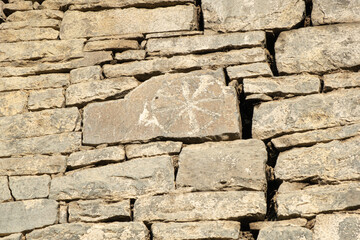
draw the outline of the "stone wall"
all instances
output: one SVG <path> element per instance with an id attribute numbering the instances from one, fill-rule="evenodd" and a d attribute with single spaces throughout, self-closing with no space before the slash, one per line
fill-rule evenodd
<path id="1" fill-rule="evenodd" d="M 170 239 L 325 240 L 355 240 L 360 238 L 360 0 L 105 0 L 0 0 L 0 240 L 101 240 L 128 239 L 151 240 Z"/>

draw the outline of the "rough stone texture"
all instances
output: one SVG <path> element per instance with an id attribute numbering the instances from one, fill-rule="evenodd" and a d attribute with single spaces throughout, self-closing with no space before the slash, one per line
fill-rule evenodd
<path id="1" fill-rule="evenodd" d="M 75 152 L 70 155 L 67 160 L 67 165 L 72 168 L 85 166 L 95 164 L 101 162 L 117 162 L 124 161 L 125 159 L 125 151 L 123 146 L 113 146 L 115 147 L 110 147 L 99 149 L 89 150 L 85 151 Z"/>
<path id="2" fill-rule="evenodd" d="M 9 187 L 8 178 L 5 176 L 0 176 L 0 203 L 5 201 L 9 201 L 13 199 L 12 198 Z"/>
<path id="3" fill-rule="evenodd" d="M 115 55 L 115 59 L 121 62 L 123 61 L 140 60 L 144 60 L 146 57 L 146 51 L 144 50 L 128 50 L 120 53 L 116 53 Z"/>
<path id="4" fill-rule="evenodd" d="M 91 81 L 74 84 L 69 86 L 66 91 L 66 105 L 77 105 L 86 103 L 95 100 L 104 100 L 110 97 L 122 97 L 140 84 L 135 78 L 131 77 L 121 77 L 119 78 L 109 79 L 97 81 Z"/>
<path id="5" fill-rule="evenodd" d="M 27 154 L 39 154 L 62 153 L 69 153 L 77 150 L 81 145 L 81 133 L 75 132 L 70 132 L 68 133 L 58 134 L 54 135 L 50 135 L 38 137 L 22 139 L 4 140 L 0 140 L 0 157 L 7 157 L 12 155 Z"/>
<path id="6" fill-rule="evenodd" d="M 38 198 L 44 198 L 48 197 L 51 178 L 47 175 L 42 175 L 44 176 L 13 176 L 9 177 L 9 185 L 13 196 L 14 196 L 15 200 L 20 200 Z"/>
<path id="7" fill-rule="evenodd" d="M 273 75 L 269 64 L 264 62 L 265 63 L 255 63 L 242 65 L 236 66 L 231 66 L 226 68 L 230 80 L 235 80 L 248 77 L 258 77 L 256 76 L 272 77 Z"/>
<path id="8" fill-rule="evenodd" d="M 136 144 L 128 145 L 125 147 L 126 153 L 126 155 L 128 159 L 140 157 L 149 157 L 158 155 L 169 154 L 178 154 L 181 150 L 182 146 L 182 142 L 163 141 L 165 142 L 155 142 L 144 144 Z"/>
<path id="9" fill-rule="evenodd" d="M 300 133 L 296 133 L 289 135 L 287 135 L 270 140 L 279 151 L 284 150 L 293 147 L 307 146 L 312 145 L 317 143 L 326 142 L 333 140 L 339 140 L 355 136 L 360 134 L 360 124 L 359 123 L 355 124 L 337 127 L 317 130 Z"/>
<path id="10" fill-rule="evenodd" d="M 0 93 L 0 117 L 16 115 L 17 114 L 24 112 L 26 108 L 28 99 L 28 95 L 24 92 L 20 91 L 15 91 L 17 92 L 8 92 Z"/>
<path id="11" fill-rule="evenodd" d="M 257 1 L 239 0 L 215 1 L 211 0 L 203 0 L 202 4 L 204 15 L 205 28 L 223 32 L 256 30 L 261 29 L 290 29 L 302 21 L 305 10 L 305 1 L 289 0 L 285 1 L 281 0 Z"/>
<path id="12" fill-rule="evenodd" d="M 276 59 L 277 67 L 280 73 L 320 72 L 324 72 L 341 68 L 348 68 L 360 65 L 360 42 L 359 31 L 360 23 L 356 23 L 352 24 L 341 24 L 298 29 L 296 30 L 282 32 L 279 36 L 275 44 Z"/>
<path id="13" fill-rule="evenodd" d="M 143 158 L 112 165 L 78 171 L 69 174 L 63 177 L 54 178 L 51 183 L 50 193 L 50 197 L 59 200 L 82 199 L 93 199 L 100 198 L 112 200 L 127 198 L 135 198 L 145 194 L 166 193 L 174 189 L 174 171 L 170 157 L 162 156 L 163 157 Z"/>
<path id="14" fill-rule="evenodd" d="M 329 214 L 325 215 L 321 214 L 321 215 L 316 216 L 316 221 L 314 229 L 314 240 L 330 239 L 337 240 L 345 240 L 360 239 L 360 214 Z"/>
<path id="15" fill-rule="evenodd" d="M 329 91 L 334 89 L 343 88 L 360 87 L 360 72 L 339 72 L 341 73 L 328 74 L 323 76 L 324 84 L 324 89 L 325 91 Z"/>
<path id="16" fill-rule="evenodd" d="M 312 23 L 315 25 L 330 24 L 335 23 L 358 22 L 360 21 L 360 1 L 358 0 L 345 1 L 329 0 L 313 0 L 312 4 L 313 4 L 311 16 Z"/>
<path id="17" fill-rule="evenodd" d="M 239 108 L 235 90 L 231 87 L 225 86 L 225 78 L 222 70 L 216 71 L 200 71 L 187 74 L 177 74 L 155 77 L 145 82 L 126 96 L 124 100 L 90 104 L 84 109 L 84 119 L 83 142 L 89 144 L 124 142 L 130 142 L 138 140 L 147 140 L 156 138 L 189 139 L 219 139 L 240 138 L 241 133 Z"/>
<path id="18" fill-rule="evenodd" d="M 4 117 L 0 118 L 0 131 L 1 133 L 0 140 L 34 137 L 45 135 L 54 134 L 72 131 L 78 126 L 80 120 L 80 116 L 79 112 L 77 108 L 70 108 L 66 109 L 60 109 L 48 110 L 37 112 L 32 112 L 8 117 Z"/>
<path id="19" fill-rule="evenodd" d="M 89 81 L 98 81 L 102 79 L 102 70 L 101 66 L 88 66 L 90 67 L 86 67 L 75 69 L 71 71 L 70 72 L 70 80 L 72 84 Z"/>
<path id="20" fill-rule="evenodd" d="M 319 77 L 312 75 L 301 74 L 303 75 L 286 76 L 267 78 L 262 77 L 254 78 L 245 78 L 243 81 L 244 91 L 246 95 L 257 94 L 266 94 L 270 96 L 275 96 L 298 95 L 304 95 L 316 93 L 320 92 L 321 85 Z"/>
<path id="21" fill-rule="evenodd" d="M 132 62 L 114 65 L 104 65 L 104 74 L 109 77 L 145 75 L 158 74 L 162 72 L 174 72 L 182 70 L 194 69 L 203 67 L 232 65 L 255 62 L 264 62 L 267 58 L 265 49 L 260 48 L 253 48 L 249 49 L 234 50 L 227 52 L 220 52 L 201 55 L 175 56 L 171 58 L 156 58 L 148 60 Z"/>
<path id="22" fill-rule="evenodd" d="M 284 227 L 289 226 L 295 226 L 304 227 L 307 223 L 307 219 L 303 218 L 297 218 L 293 219 L 276 221 L 270 221 L 254 222 L 249 224 L 251 230 L 260 230 L 264 228 Z"/>
<path id="23" fill-rule="evenodd" d="M 22 240 L 22 234 L 20 233 L 15 233 L 17 234 L 12 234 L 6 237 L 1 238 L 1 240 Z"/>
<path id="24" fill-rule="evenodd" d="M 146 227 L 143 223 L 125 222 L 113 222 L 115 223 L 100 224 L 78 223 L 62 224 L 56 225 L 41 229 L 35 230 L 28 234 L 26 240 L 42 240 L 44 239 L 61 240 L 105 240 L 121 239 L 122 240 L 148 240 L 148 231 Z"/>
<path id="25" fill-rule="evenodd" d="M 360 118 L 360 91 L 357 89 L 348 89 L 335 91 L 325 94 L 318 94 L 264 103 L 254 108 L 252 131 L 253 138 L 265 139 L 276 136 L 281 134 L 298 132 L 306 130 L 310 130 L 349 124 L 355 122 L 359 122 Z"/>
<path id="26" fill-rule="evenodd" d="M 55 174 L 65 172 L 66 166 L 66 157 L 61 155 L 55 156 L 50 156 L 39 155 L 35 156 L 28 156 L 21 158 L 0 158 L 0 175 L 7 175 L 11 176 L 24 175 L 30 175 L 51 174 Z"/>
<path id="27" fill-rule="evenodd" d="M 44 75 L 33 76 L 25 77 L 14 77 L 0 78 L 0 91 L 20 90 L 21 89 L 28 90 L 54 87 L 54 88 L 58 87 L 62 87 L 68 85 L 69 83 L 69 75 L 67 74 L 46 74 Z"/>
<path id="28" fill-rule="evenodd" d="M 62 11 L 56 10 L 42 9 L 44 10 L 39 10 L 21 11 L 17 11 L 8 16 L 6 20 L 9 22 L 16 22 L 34 20 L 39 20 L 56 19 L 60 20 L 63 18 L 63 14 L 64 15 Z"/>
<path id="29" fill-rule="evenodd" d="M 69 203 L 69 222 L 81 221 L 84 222 L 95 222 L 111 220 L 129 220 L 131 215 L 130 210 L 130 200 L 126 200 L 119 202 L 106 202 L 103 200 L 89 200 L 85 201 L 78 201 Z"/>
<path id="30" fill-rule="evenodd" d="M 53 40 L 57 39 L 59 35 L 59 31 L 55 30 L 51 28 L 29 28 L 27 29 L 12 29 L 0 30 L 0 42 L 9 42 L 7 43 L 14 42 L 25 41 L 44 40 Z"/>
<path id="31" fill-rule="evenodd" d="M 260 230 L 257 240 L 290 240 L 288 239 L 295 240 L 312 240 L 313 236 L 312 232 L 308 229 L 302 227 L 296 226 L 278 226 L 276 227 L 267 227 Z"/>
<path id="32" fill-rule="evenodd" d="M 59 108 L 63 106 L 65 102 L 65 99 L 62 88 L 57 88 L 55 89 L 50 89 L 34 91 L 30 92 L 29 97 L 28 104 L 28 108 L 32 110 L 46 109 L 51 108 Z"/>
<path id="33" fill-rule="evenodd" d="M 138 41 L 134 40 L 119 39 L 115 39 L 111 40 L 93 41 L 86 43 L 84 50 L 85 51 L 90 51 L 109 50 L 119 50 L 117 51 L 132 49 L 139 49 L 140 47 Z"/>
<path id="34" fill-rule="evenodd" d="M 2 213 L 0 216 L 0 234 L 7 234 L 16 233 L 37 228 L 43 227 L 48 225 L 55 224 L 57 220 L 58 209 L 58 203 L 53 200 L 44 199 L 40 200 L 30 200 L 17 202 L 1 203 L 0 206 L 0 212 Z"/>
<path id="35" fill-rule="evenodd" d="M 263 142 L 259 140 L 239 140 L 231 142 L 222 142 L 214 143 L 210 142 L 201 144 L 191 145 L 185 146 L 182 150 L 179 157 L 179 168 L 176 181 L 177 187 L 191 187 L 195 190 L 204 191 L 226 189 L 241 189 L 264 190 L 266 184 L 265 169 L 265 164 L 267 160 L 267 155 L 266 148 Z"/>
<path id="36" fill-rule="evenodd" d="M 302 190 L 297 190 L 282 192 L 280 191 L 277 196 L 278 211 L 278 215 L 280 218 L 293 216 L 313 216 L 319 213 L 324 212 L 340 210 L 360 206 L 360 183 L 346 183 L 338 185 L 318 186 L 309 187 Z"/>
<path id="37" fill-rule="evenodd" d="M 60 38 L 65 39 L 102 36 L 111 35 L 117 35 L 133 33 L 143 33 L 187 30 L 195 30 L 197 27 L 197 15 L 195 5 L 180 5 L 172 7 L 153 9 L 137 9 L 133 8 L 125 9 L 115 9 L 96 12 L 90 12 L 68 11 L 65 14 L 61 25 Z"/>
<path id="38" fill-rule="evenodd" d="M 238 48 L 263 46 L 265 42 L 265 32 L 257 31 L 258 32 L 235 33 L 212 35 L 199 35 L 183 37 L 170 38 L 150 39 L 147 41 L 146 48 L 147 51 L 153 54 L 166 55 L 195 53 L 212 51 L 219 50 L 227 48 Z"/>
<path id="39" fill-rule="evenodd" d="M 233 191 L 227 192 L 208 192 L 188 193 L 173 195 L 169 195 L 145 197 L 139 199 L 135 202 L 134 211 L 134 215 L 135 221 L 190 221 L 228 219 L 236 219 L 242 217 L 248 217 L 261 218 L 265 215 L 266 209 L 266 200 L 263 192 L 245 191 L 237 192 Z"/>
<path id="40" fill-rule="evenodd" d="M 194 240 L 201 239 L 219 239 L 238 240 L 240 236 L 240 222 L 224 221 L 209 221 L 207 222 L 185 223 L 154 223 L 151 227 L 153 235 L 153 240 L 183 240 L 190 239 Z"/>

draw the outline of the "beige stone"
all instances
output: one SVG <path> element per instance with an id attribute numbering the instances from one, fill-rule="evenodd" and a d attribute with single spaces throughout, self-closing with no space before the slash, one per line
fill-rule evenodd
<path id="1" fill-rule="evenodd" d="M 23 77 L 12 77 L 0 78 L 0 91 L 4 91 L 19 90 L 23 89 L 25 90 L 29 90 L 54 87 L 54 88 L 58 87 L 62 87 L 68 85 L 69 83 L 69 74 L 45 74 L 43 75 Z"/>
<path id="2" fill-rule="evenodd" d="M 9 177 L 9 184 L 12 194 L 15 199 L 15 200 L 19 200 L 39 198 L 47 198 L 49 194 L 49 190 L 50 184 L 51 179 L 49 175 L 43 175 L 41 176 L 13 176 Z"/>
<path id="3" fill-rule="evenodd" d="M 338 72 L 340 73 L 328 74 L 327 74 L 323 76 L 324 86 L 324 91 L 328 91 L 340 88 L 345 88 L 360 87 L 360 72 Z"/>
<path id="4" fill-rule="evenodd" d="M 27 106 L 28 100 L 28 96 L 25 92 L 19 91 L 15 91 L 17 92 L 6 92 L 0 93 L 0 117 L 9 116 L 15 115 L 20 113 L 25 112 Z"/>
<path id="5" fill-rule="evenodd" d="M 115 59 L 121 62 L 123 61 L 140 60 L 144 60 L 146 57 L 146 51 L 144 50 L 128 50 L 120 53 L 116 53 L 115 55 Z"/>
<path id="6" fill-rule="evenodd" d="M 275 239 L 278 240 L 313 240 L 313 234 L 311 230 L 302 227 L 296 226 L 278 226 L 274 227 L 266 227 L 260 230 L 257 240 L 273 240 Z"/>
<path id="7" fill-rule="evenodd" d="M 257 63 L 247 64 L 235 66 L 231 66 L 226 68 L 230 80 L 235 80 L 243 78 L 254 77 L 262 76 L 265 77 L 271 77 L 274 75 L 273 74 L 268 63 L 264 62 L 260 63 Z"/>
<path id="8" fill-rule="evenodd" d="M 102 70 L 101 66 L 91 66 L 87 67 L 84 67 L 72 70 L 71 72 L 70 70 L 70 80 L 72 84 L 89 81 L 98 81 L 102 79 Z"/>
<path id="9" fill-rule="evenodd" d="M 62 88 L 58 88 L 54 89 L 47 89 L 43 90 L 31 91 L 29 95 L 28 108 L 31 110 L 35 110 L 53 108 L 59 108 L 63 106 L 65 102 L 65 99 Z"/>
<path id="10" fill-rule="evenodd" d="M 0 42 L 8 42 L 6 43 L 15 42 L 25 41 L 44 40 L 53 40 L 57 39 L 59 35 L 59 31 L 51 28 L 28 28 L 24 29 L 12 29 L 0 30 Z"/>
<path id="11" fill-rule="evenodd" d="M 112 40 L 92 41 L 85 44 L 84 51 L 90 51 L 109 50 L 115 50 L 122 51 L 120 50 L 138 49 L 140 48 L 139 43 L 135 40 L 118 39 L 116 40 Z"/>
<path id="12" fill-rule="evenodd" d="M 28 28 L 32 29 L 43 28 L 50 28 L 54 29 L 59 30 L 61 21 L 54 19 L 29 19 L 28 21 L 10 22 L 3 22 L 0 26 L 0 30 L 20 29 L 24 29 Z M 57 36 L 59 33 L 57 30 Z"/>
<path id="13" fill-rule="evenodd" d="M 0 203 L 3 202 L 7 201 L 11 201 L 12 200 L 12 196 L 11 195 L 9 186 L 8 177 L 6 176 L 0 176 Z"/>
<path id="14" fill-rule="evenodd" d="M 133 158 L 142 157 L 149 157 L 159 155 L 169 154 L 170 155 L 177 154 L 181 151 L 182 147 L 182 142 L 163 141 L 165 142 L 153 142 L 145 144 L 136 144 L 126 145 L 125 149 L 127 158 L 129 159 Z"/>
<path id="15" fill-rule="evenodd" d="M 10 22 L 30 21 L 37 19 L 40 20 L 55 19 L 60 20 L 62 19 L 64 14 L 63 12 L 59 10 L 55 10 L 43 9 L 44 10 L 39 10 L 21 11 L 17 11 L 13 13 L 7 17 L 7 21 Z"/>
<path id="16" fill-rule="evenodd" d="M 304 227 L 307 223 L 307 219 L 303 218 L 294 218 L 294 219 L 275 221 L 269 221 L 253 222 L 249 224 L 251 230 L 260 230 L 264 228 L 271 227 L 278 227 L 295 226 Z"/>

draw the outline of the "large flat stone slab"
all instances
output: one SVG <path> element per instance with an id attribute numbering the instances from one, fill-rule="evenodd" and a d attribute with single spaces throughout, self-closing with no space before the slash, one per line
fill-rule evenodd
<path id="1" fill-rule="evenodd" d="M 179 157 L 179 168 L 176 181 L 177 187 L 191 187 L 195 190 L 204 191 L 226 189 L 241 189 L 264 190 L 266 185 L 265 168 L 265 164 L 267 160 L 267 153 L 266 148 L 263 142 L 259 140 L 238 140 L 229 142 L 211 142 L 193 145 L 188 145 L 183 148 Z"/>
<path id="2" fill-rule="evenodd" d="M 94 199 L 99 198 L 113 200 L 128 198 L 135 198 L 147 194 L 166 193 L 174 189 L 174 171 L 170 157 L 165 156 L 159 157 L 137 159 L 121 163 L 109 165 L 101 167 L 76 171 L 65 176 L 54 178 L 52 179 L 50 191 L 50 198 L 60 200 L 83 199 Z"/>
<path id="3" fill-rule="evenodd" d="M 263 218 L 266 212 L 266 200 L 263 192 L 247 191 L 231 191 L 227 192 L 205 192 L 189 193 L 146 197 L 138 199 L 135 203 L 134 210 L 134 217 L 135 221 L 180 221 L 178 222 L 189 221 L 216 220 L 235 219 L 243 217 Z"/>
<path id="4" fill-rule="evenodd" d="M 180 74 L 166 75 L 152 78 L 142 84 L 126 96 L 124 100 L 111 101 L 104 103 L 95 103 L 87 105 L 84 110 L 84 117 L 83 142 L 87 144 L 113 143 L 120 142 L 146 141 L 152 139 L 160 138 L 164 139 L 168 138 L 189 141 L 203 141 L 207 139 L 229 139 L 240 138 L 241 134 L 239 107 L 235 90 L 231 87 L 225 86 L 225 78 L 222 70 L 216 71 L 200 71 L 187 74 Z"/>
<path id="5" fill-rule="evenodd" d="M 257 240 L 289 240 L 291 239 L 296 240 L 294 239 L 303 240 L 312 240 L 313 238 L 313 234 L 311 230 L 302 227 L 296 226 L 277 226 L 275 227 L 267 227 L 260 230 Z"/>
<path id="6" fill-rule="evenodd" d="M 266 0 L 262 1 L 250 0 L 230 0 L 224 1 L 202 0 L 202 6 L 204 14 L 205 28 L 224 32 L 257 30 L 262 29 L 290 29 L 303 20 L 305 9 L 305 1 L 289 0 Z"/>
<path id="7" fill-rule="evenodd" d="M 280 73 L 289 73 L 312 72 L 319 73 L 342 68 L 348 68 L 360 65 L 360 34 L 358 30 L 360 26 L 360 23 L 354 23 L 352 24 L 342 24 L 304 28 L 282 32 L 279 36 L 275 44 L 276 59 L 277 67 Z"/>
<path id="8" fill-rule="evenodd" d="M 138 9 L 134 8 L 122 9 L 116 9 L 93 12 L 67 11 L 64 16 L 62 23 L 61 22 L 60 35 L 61 39 L 66 39 L 88 37 L 93 37 L 125 34 L 134 33 L 145 33 L 170 31 L 193 30 L 197 29 L 197 13 L 195 5 L 180 5 L 174 7 L 151 9 Z"/>
<path id="9" fill-rule="evenodd" d="M 338 73 L 328 74 L 323 76 L 324 85 L 324 89 L 325 91 L 329 91 L 340 88 L 345 88 L 360 87 L 360 72 L 340 72 Z"/>
<path id="10" fill-rule="evenodd" d="M 360 105 L 358 104 L 360 100 L 360 91 L 357 89 L 347 89 L 330 92 L 326 94 L 321 94 L 311 95 L 271 102 L 263 103 L 254 108 L 252 132 L 254 138 L 265 139 L 280 135 L 304 131 L 329 127 L 333 127 L 352 123 L 359 122 L 360 118 Z"/>

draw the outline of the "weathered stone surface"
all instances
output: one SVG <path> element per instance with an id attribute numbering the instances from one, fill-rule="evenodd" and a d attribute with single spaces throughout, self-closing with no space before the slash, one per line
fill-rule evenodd
<path id="1" fill-rule="evenodd" d="M 12 234 L 6 237 L 0 238 L 2 240 L 22 240 L 22 234 L 20 233 L 15 233 L 17 234 Z"/>
<path id="2" fill-rule="evenodd" d="M 256 62 L 264 62 L 267 58 L 265 50 L 261 48 L 252 48 L 248 49 L 234 50 L 227 52 L 212 53 L 201 55 L 175 56 L 171 58 L 164 58 L 166 57 L 152 59 L 144 61 L 139 61 L 114 65 L 104 65 L 104 74 L 108 77 L 128 76 L 150 74 L 158 74 L 164 72 L 168 72 L 205 67 L 210 66 L 222 66 Z"/>
<path id="3" fill-rule="evenodd" d="M 260 240 L 290 240 L 288 239 L 297 240 L 312 240 L 313 236 L 312 232 L 308 229 L 302 227 L 296 226 L 278 226 L 276 227 L 267 227 L 260 230 L 259 234 L 257 239 Z"/>
<path id="4" fill-rule="evenodd" d="M 256 30 L 261 29 L 290 29 L 300 22 L 303 18 L 305 10 L 305 1 L 289 0 L 285 1 L 279 0 L 259 1 L 237 0 L 218 1 L 208 0 L 203 0 L 202 5 L 204 16 L 205 28 L 223 32 Z"/>
<path id="5" fill-rule="evenodd" d="M 234 88 L 225 86 L 225 78 L 222 70 L 216 71 L 199 71 L 186 74 L 178 74 L 159 76 L 146 81 L 126 96 L 124 100 L 120 100 L 103 103 L 95 103 L 87 105 L 84 110 L 84 117 L 83 142 L 89 144 L 124 142 L 130 142 L 140 140 L 147 140 L 156 138 L 189 139 L 195 140 L 240 138 L 241 133 L 239 109 L 236 94 Z"/>
<path id="6" fill-rule="evenodd" d="M 24 112 L 26 108 L 28 100 L 28 96 L 25 92 L 19 91 L 15 91 L 17 92 L 8 92 L 0 93 L 0 117 L 16 115 L 17 114 Z"/>
<path id="7" fill-rule="evenodd" d="M 315 25 L 330 24 L 334 23 L 359 22 L 360 20 L 360 1 L 358 0 L 345 1 L 329 0 L 313 0 L 312 4 L 313 4 L 312 8 L 311 19 L 313 24 Z"/>
<path id="8" fill-rule="evenodd" d="M 355 23 L 353 24 L 342 24 L 304 28 L 282 32 L 279 36 L 275 44 L 276 59 L 277 67 L 280 73 L 320 72 L 324 72 L 341 68 L 351 67 L 360 65 L 360 42 L 359 31 L 360 23 Z"/>
<path id="9" fill-rule="evenodd" d="M 314 240 L 332 239 L 335 240 L 345 240 L 360 239 L 360 214 L 329 214 L 325 215 L 321 214 L 321 215 L 316 216 L 316 221 L 314 229 Z"/>
<path id="10" fill-rule="evenodd" d="M 253 119 L 252 132 L 254 138 L 265 139 L 276 136 L 281 134 L 298 132 L 306 130 L 310 130 L 336 126 L 358 122 L 360 119 L 360 91 L 357 89 L 346 89 L 331 92 L 326 94 L 320 94 L 305 96 L 277 101 L 263 103 L 255 107 Z"/>
<path id="11" fill-rule="evenodd" d="M 156 39 L 148 39 L 146 46 L 146 50 L 152 54 L 165 55 L 184 54 L 204 52 L 219 50 L 226 48 L 235 48 L 252 47 L 263 46 L 265 42 L 265 32 L 257 31 L 258 32 L 235 33 L 222 34 L 210 35 L 199 35 L 183 37 L 168 38 Z"/>
<path id="12" fill-rule="evenodd" d="M 119 162 L 125 160 L 125 151 L 123 146 L 113 146 L 115 147 L 110 147 L 99 149 L 89 150 L 85 151 L 75 152 L 70 155 L 67 160 L 67 165 L 73 168 L 78 167 L 80 167 L 90 165 L 101 162 Z"/>
<path id="13" fill-rule="evenodd" d="M 271 77 L 274 75 L 273 74 L 268 63 L 264 62 L 262 63 L 255 63 L 242 65 L 236 66 L 231 66 L 226 68 L 230 80 L 235 80 L 248 77 L 256 77 L 258 76 Z"/>
<path id="14" fill-rule="evenodd" d="M 28 156 L 21 158 L 1 158 L 0 163 L 0 175 L 7 175 L 11 176 L 22 175 L 28 175 L 51 174 L 55 174 L 65 172 L 66 166 L 66 157 L 61 155 L 55 156 L 50 156 L 39 155 L 35 156 Z"/>
<path id="15" fill-rule="evenodd" d="M 88 66 L 90 67 L 86 67 L 75 69 L 71 71 L 70 72 L 70 80 L 72 84 L 89 81 L 97 81 L 102 79 L 102 70 L 101 66 Z"/>
<path id="16" fill-rule="evenodd" d="M 52 135 L 30 138 L 21 139 L 5 140 L 6 141 L 0 140 L 0 157 L 7 157 L 12 155 L 25 154 L 39 154 L 62 153 L 67 153 L 75 151 L 81 146 L 81 133 L 73 132 L 67 133 Z"/>
<path id="17" fill-rule="evenodd" d="M 129 159 L 133 158 L 142 157 L 149 157 L 158 155 L 169 154 L 178 154 L 181 150 L 182 146 L 182 142 L 163 141 L 165 142 L 155 142 L 144 144 L 138 144 L 126 145 L 125 149 L 127 158 Z"/>
<path id="18" fill-rule="evenodd" d="M 277 221 L 267 221 L 255 222 L 248 224 L 250 225 L 250 229 L 255 230 L 261 230 L 261 229 L 269 227 L 269 228 L 280 227 L 291 226 L 295 226 L 304 227 L 307 223 L 307 219 L 303 218 L 297 218 L 293 219 Z"/>
<path id="19" fill-rule="evenodd" d="M 301 74 L 303 75 L 284 76 L 268 78 L 261 77 L 255 78 L 244 78 L 243 83 L 244 91 L 246 95 L 257 94 L 265 94 L 271 96 L 301 95 L 305 95 L 320 92 L 321 85 L 319 77 L 313 75 Z"/>
<path id="20" fill-rule="evenodd" d="M 0 203 L 5 201 L 9 201 L 13 199 L 12 198 L 9 187 L 8 178 L 5 176 L 0 176 Z"/>
<path id="21" fill-rule="evenodd" d="M 134 40 L 119 39 L 115 40 L 109 40 L 95 41 L 87 42 L 84 48 L 84 51 L 89 51 L 108 50 L 122 50 L 135 49 L 139 49 L 140 47 L 138 41 Z"/>
<path id="22" fill-rule="evenodd" d="M 313 216 L 319 213 L 324 212 L 340 210 L 360 206 L 360 183 L 345 183 L 339 185 L 317 186 L 309 187 L 302 190 L 298 190 L 283 192 L 280 191 L 277 196 L 278 212 L 278 217 Z"/>
<path id="23" fill-rule="evenodd" d="M 43 9 L 43 10 L 20 11 L 17 11 L 8 16 L 7 19 L 8 22 L 12 22 L 29 21 L 37 19 L 39 20 L 54 19 L 60 20 L 62 19 L 64 14 L 62 11 L 56 10 Z"/>
<path id="24" fill-rule="evenodd" d="M 177 187 L 191 187 L 195 190 L 199 190 L 204 191 L 209 190 L 232 189 L 241 189 L 264 190 L 266 184 L 265 169 L 265 164 L 267 160 L 267 153 L 266 148 L 263 142 L 259 140 L 238 140 L 230 142 L 211 142 L 193 145 L 188 145 L 183 148 L 179 157 L 179 168 L 176 181 Z"/>
<path id="25" fill-rule="evenodd" d="M 54 40 L 58 38 L 59 33 L 60 32 L 56 30 L 51 28 L 27 28 L 25 29 L 16 29 L 0 30 L 0 42 L 15 42 L 24 41 L 43 40 Z"/>
<path id="26" fill-rule="evenodd" d="M 153 235 L 153 240 L 183 240 L 190 239 L 194 240 L 201 239 L 221 239 L 238 240 L 240 236 L 240 222 L 224 221 L 204 221 L 206 222 L 182 223 L 154 223 L 151 227 Z"/>
<path id="27" fill-rule="evenodd" d="M 128 93 L 131 90 L 137 87 L 141 83 L 132 77 L 119 77 L 121 78 L 108 79 L 97 81 L 91 81 L 74 84 L 69 86 L 66 91 L 66 105 L 74 105 L 83 104 L 95 100 L 104 100 L 110 97 L 122 97 Z"/>
<path id="28" fill-rule="evenodd" d="M 120 53 L 116 53 L 115 55 L 115 59 L 121 62 L 122 61 L 140 60 L 144 60 L 146 56 L 146 51 L 144 50 L 128 50 Z"/>
<path id="29" fill-rule="evenodd" d="M 9 177 L 9 185 L 13 196 L 14 196 L 15 200 L 20 200 L 38 198 L 44 198 L 48 197 L 50 184 L 51 179 L 49 175 L 45 175 L 41 176 L 13 176 Z"/>
<path id="30" fill-rule="evenodd" d="M 166 193 L 174 189 L 174 171 L 170 157 L 166 156 L 161 157 L 143 158 L 116 164 L 95 168 L 87 169 L 71 173 L 63 177 L 52 178 L 50 192 L 50 198 L 59 200 L 82 199 L 93 199 L 100 198 L 113 200 L 127 198 L 135 198 L 145 194 Z"/>
<path id="31" fill-rule="evenodd" d="M 35 230 L 28 234 L 27 235 L 27 240 L 40 240 L 44 239 L 61 240 L 81 240 L 86 239 L 90 240 L 94 239 L 99 240 L 111 240 L 115 239 L 128 240 L 148 240 L 148 231 L 146 227 L 143 223 L 125 222 L 113 222 L 115 223 L 100 224 L 78 223 L 64 224 L 60 224 L 41 229 Z"/>
<path id="32" fill-rule="evenodd" d="M 68 11 L 65 14 L 61 25 L 60 38 L 65 39 L 102 36 L 111 35 L 118 35 L 132 33 L 143 33 L 187 30 L 194 30 L 197 26 L 197 15 L 195 5 L 180 5 L 174 7 L 151 9 L 137 9 L 133 8 L 123 9 L 115 9 L 96 12 L 90 12 Z"/>
<path id="33" fill-rule="evenodd" d="M 48 110 L 37 112 L 31 112 L 13 116 L 5 117 L 0 118 L 0 131 L 1 133 L 0 140 L 33 137 L 60 133 L 73 131 L 77 128 L 80 123 L 80 116 L 79 112 L 77 108 L 69 108 L 67 109 L 60 109 Z"/>
<path id="34" fill-rule="evenodd" d="M 131 215 L 130 210 L 130 200 L 124 200 L 120 202 L 107 202 L 103 200 L 93 200 L 70 202 L 69 205 L 69 222 L 81 221 L 84 222 L 96 222 L 110 220 L 129 220 Z"/>
<path id="35" fill-rule="evenodd" d="M 54 89 L 49 89 L 34 91 L 30 92 L 29 97 L 28 104 L 28 108 L 32 110 L 44 109 L 53 108 L 59 108 L 63 106 L 65 102 L 65 99 L 62 88 L 56 88 Z"/>
<path id="36" fill-rule="evenodd" d="M 135 221 L 191 221 L 227 219 L 235 219 L 241 217 L 251 217 L 260 218 L 264 216 L 266 212 L 266 200 L 263 192 L 246 191 L 237 192 L 233 191 L 227 192 L 208 192 L 188 193 L 172 195 L 155 196 L 139 198 L 135 203 L 134 212 Z"/>
<path id="37" fill-rule="evenodd" d="M 15 202 L 3 203 L 0 204 L 0 212 L 2 213 L 0 216 L 0 234 L 7 234 L 20 232 L 46 226 L 48 225 L 55 224 L 57 220 L 58 207 L 58 203 L 53 200 L 44 199 L 40 200 L 32 200 Z"/>
<path id="38" fill-rule="evenodd" d="M 324 84 L 324 89 L 325 91 L 329 91 L 334 89 L 343 88 L 360 87 L 360 72 L 339 72 L 341 73 L 328 74 L 323 76 Z"/>
<path id="39" fill-rule="evenodd" d="M 359 123 L 355 124 L 337 127 L 317 130 L 301 133 L 296 133 L 289 135 L 282 136 L 271 140 L 271 141 L 278 150 L 284 150 L 293 147 L 305 146 L 309 146 L 317 143 L 326 142 L 333 140 L 339 140 L 355 136 L 360 134 L 360 124 Z"/>
<path id="40" fill-rule="evenodd" d="M 0 25 L 0 30 L 20 29 L 30 28 L 50 28 L 59 30 L 61 21 L 60 20 L 52 19 L 29 19 L 28 21 L 10 22 L 4 22 L 1 24 Z M 58 30 L 57 32 L 57 36 L 59 34 Z"/>
<path id="41" fill-rule="evenodd" d="M 65 86 L 69 84 L 69 75 L 67 74 L 45 74 L 43 75 L 23 77 L 16 77 L 0 78 L 0 91 L 20 90 L 21 89 L 27 90 L 54 87 L 61 87 Z"/>

